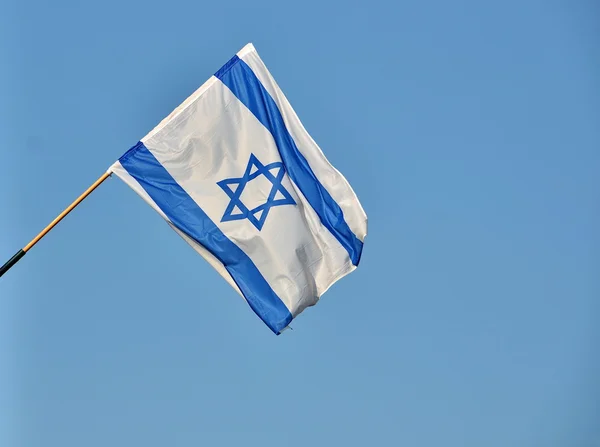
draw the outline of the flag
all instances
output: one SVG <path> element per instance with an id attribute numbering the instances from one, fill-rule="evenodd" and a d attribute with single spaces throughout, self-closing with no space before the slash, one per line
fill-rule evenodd
<path id="1" fill-rule="evenodd" d="M 367 230 L 367 217 L 349 183 L 329 162 L 304 127 L 252 44 L 248 44 L 148 134 L 122 156 L 108 171 L 120 178 L 161 215 L 171 227 L 220 273 L 276 335 L 306 308 L 314 305 L 329 287 L 358 266 Z"/>

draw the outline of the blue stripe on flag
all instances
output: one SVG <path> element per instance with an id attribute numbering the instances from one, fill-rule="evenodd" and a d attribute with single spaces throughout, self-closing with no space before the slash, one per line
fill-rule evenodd
<path id="1" fill-rule="evenodd" d="M 249 66 L 237 56 L 235 56 L 215 74 L 255 116 L 271 133 L 278 148 L 282 160 L 290 177 L 302 192 L 319 217 L 322 223 L 334 236 L 347 251 L 353 264 L 358 265 L 363 247 L 363 243 L 356 237 L 349 227 L 344 218 L 342 210 L 317 178 L 305 158 L 300 152 L 286 127 L 282 116 L 276 103 Z"/>
<path id="2" fill-rule="evenodd" d="M 134 179 L 138 182 L 174 225 L 207 249 L 223 264 L 238 286 L 250 306 L 272 331 L 278 334 L 291 322 L 292 316 L 286 306 L 275 293 L 249 257 L 234 243 L 226 237 L 207 215 L 166 170 L 141 141 L 119 159 L 120 163 Z"/>

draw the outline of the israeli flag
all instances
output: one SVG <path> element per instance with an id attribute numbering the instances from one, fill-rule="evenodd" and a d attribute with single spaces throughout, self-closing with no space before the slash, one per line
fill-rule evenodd
<path id="1" fill-rule="evenodd" d="M 169 225 L 220 273 L 274 333 L 279 334 L 306 308 L 314 305 L 329 287 L 358 266 L 367 230 L 367 217 L 354 192 L 344 177 L 332 166 L 307 132 L 252 45 L 248 44 L 154 129 L 110 167 L 109 171 L 123 180 L 163 217 Z"/>

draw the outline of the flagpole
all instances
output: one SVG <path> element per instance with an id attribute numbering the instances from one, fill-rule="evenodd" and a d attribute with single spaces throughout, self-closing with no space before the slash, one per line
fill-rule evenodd
<path id="1" fill-rule="evenodd" d="M 112 174 L 106 171 L 99 179 L 94 182 L 91 186 L 63 211 L 32 240 L 23 248 L 19 251 L 0 268 L 0 277 L 19 261 L 23 256 L 53 228 L 67 215 L 104 181 Z"/>

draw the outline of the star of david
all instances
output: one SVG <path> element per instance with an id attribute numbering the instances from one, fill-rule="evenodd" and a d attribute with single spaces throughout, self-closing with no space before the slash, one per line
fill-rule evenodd
<path id="1" fill-rule="evenodd" d="M 217 183 L 231 199 L 220 222 L 234 221 L 247 218 L 260 232 L 271 209 L 276 206 L 289 205 L 295 205 L 296 203 L 287 190 L 283 187 L 282 182 L 285 174 L 285 170 L 282 162 L 275 162 L 265 165 L 260 162 L 254 154 L 251 154 L 245 172 L 241 178 L 230 178 L 222 180 Z M 252 209 L 248 209 L 240 199 L 247 184 L 261 175 L 271 182 L 271 189 L 266 202 Z"/>

